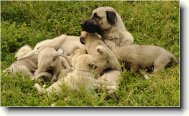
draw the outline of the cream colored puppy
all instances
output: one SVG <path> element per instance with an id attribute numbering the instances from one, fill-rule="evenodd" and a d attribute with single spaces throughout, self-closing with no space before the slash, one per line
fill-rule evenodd
<path id="1" fill-rule="evenodd" d="M 44 48 L 46 47 L 50 47 L 56 49 L 54 50 L 58 50 L 61 46 L 65 40 L 66 36 L 67 35 L 61 35 L 52 39 L 49 39 L 39 42 L 34 48 L 35 51 L 39 51 Z"/>
<path id="2" fill-rule="evenodd" d="M 21 59 L 22 58 L 28 53 L 32 51 L 32 50 L 31 46 L 27 45 L 24 46 L 23 46 L 16 52 L 15 56 L 17 60 Z"/>
<path id="3" fill-rule="evenodd" d="M 108 45 L 116 55 L 117 56 L 119 60 L 121 60 L 126 63 L 126 67 L 131 68 L 136 72 L 138 72 L 146 78 L 144 79 L 148 79 L 148 77 L 146 71 L 144 70 L 145 68 L 154 67 L 153 74 L 154 74 L 161 70 L 167 66 L 170 65 L 174 65 L 178 63 L 177 59 L 169 52 L 163 48 L 157 46 L 149 45 L 134 45 L 119 47 L 117 47 L 114 43 L 109 41 L 105 41 L 106 45 Z"/>
<path id="4" fill-rule="evenodd" d="M 69 54 L 67 54 L 71 62 L 74 69 L 75 69 L 75 67 L 77 59 L 80 55 L 87 54 L 87 52 L 85 48 L 80 48 L 79 46 L 75 46 L 71 49 L 72 50 L 67 53 Z"/>
<path id="5" fill-rule="evenodd" d="M 62 69 L 71 68 L 69 67 L 72 67 L 67 65 L 68 59 L 66 59 L 66 61 L 64 60 L 56 50 L 52 48 L 47 47 L 45 48 L 44 48 L 39 52 L 38 57 L 38 70 L 36 71 L 36 75 L 34 79 L 35 80 L 41 77 L 42 74 L 41 73 L 47 72 L 51 74 L 52 74 L 51 84 L 52 83 L 54 82 L 57 81 L 59 73 L 60 73 Z"/>
<path id="6" fill-rule="evenodd" d="M 87 51 L 87 53 L 91 55 L 96 58 L 97 62 L 97 67 L 98 65 L 97 72 L 101 74 L 106 69 L 108 69 L 121 70 L 120 68 L 120 64 L 119 64 L 118 60 L 114 54 L 105 44 L 101 39 L 101 38 L 98 34 L 94 33 L 90 33 L 83 31 L 81 34 L 80 39 L 81 43 L 85 44 L 85 47 Z"/>
<path id="7" fill-rule="evenodd" d="M 83 46 L 80 42 L 80 40 L 78 36 L 72 36 L 64 35 L 65 34 L 61 35 L 52 39 L 48 39 L 41 42 L 36 45 L 34 49 L 35 51 L 39 51 L 44 48 L 46 47 L 50 47 L 55 49 L 56 50 L 62 49 L 65 53 L 66 53 L 72 49 L 72 47 L 76 46 L 83 47 Z"/>
<path id="8" fill-rule="evenodd" d="M 134 40 L 132 34 L 127 31 L 123 22 L 121 18 L 117 12 L 112 7 L 104 6 L 105 7 L 100 7 L 92 11 L 92 17 L 84 21 L 81 25 L 83 30 L 91 33 L 95 33 L 96 32 L 101 35 L 103 40 L 106 40 L 114 42 L 116 45 L 117 46 L 122 46 L 134 44 L 133 43 Z"/>
<path id="9" fill-rule="evenodd" d="M 22 57 L 24 58 L 20 58 L 16 61 L 9 67 L 2 72 L 5 72 L 15 74 L 18 72 L 20 72 L 26 75 L 27 76 L 28 76 L 32 79 L 34 77 L 34 73 L 37 68 L 38 60 L 38 55 L 33 51 L 30 52 L 26 54 L 27 56 Z"/>
<path id="10" fill-rule="evenodd" d="M 96 80 L 95 79 L 95 83 L 98 85 L 101 85 L 101 88 L 105 88 L 108 94 L 113 94 L 115 91 L 116 90 L 118 89 L 118 85 L 121 78 L 121 74 L 120 71 L 114 70 L 109 70 L 105 72 L 104 73 L 101 77 Z"/>
<path id="11" fill-rule="evenodd" d="M 62 89 L 61 87 L 64 83 L 69 89 L 79 91 L 85 89 L 86 91 L 90 91 L 95 89 L 97 86 L 94 82 L 96 77 L 98 77 L 95 72 L 95 70 L 97 66 L 95 65 L 96 63 L 94 57 L 90 55 L 86 54 L 83 55 L 79 56 L 77 60 L 75 70 L 67 75 L 66 77 L 62 78 L 56 82 L 51 85 L 51 86 L 46 89 L 42 88 L 39 84 L 35 84 L 34 86 L 39 92 L 40 93 L 46 93 L 46 91 L 49 95 L 53 93 L 54 92 L 59 95 L 60 94 L 61 94 Z"/>

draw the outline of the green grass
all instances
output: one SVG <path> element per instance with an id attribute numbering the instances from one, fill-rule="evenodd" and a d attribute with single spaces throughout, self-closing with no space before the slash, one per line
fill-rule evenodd
<path id="1" fill-rule="evenodd" d="M 74 2 L 51 2 L 35 2 L 29 1 L 27 2 L 1 2 L 1 69 L 3 70 L 15 61 L 14 54 L 23 45 L 28 44 L 33 47 L 40 41 L 58 36 L 61 34 L 75 35 L 79 36 L 81 31 L 80 24 L 82 21 L 90 17 L 92 10 L 100 6 L 110 6 L 116 9 L 122 18 L 126 27 L 133 35 L 135 40 L 134 44 L 147 44 L 160 46 L 165 48 L 175 55 L 178 60 L 179 58 L 179 1 L 169 2 L 126 2 Z M 102 92 L 91 94 L 83 92 L 79 93 L 70 91 L 65 87 L 63 87 L 63 93 L 60 97 L 54 95 L 50 97 L 46 95 L 39 95 L 35 89 L 33 88 L 34 82 L 30 81 L 29 78 L 19 74 L 13 76 L 5 74 L 1 71 L 1 106 L 51 106 L 53 103 L 56 106 L 171 106 L 176 107 L 180 106 L 180 66 L 178 65 L 175 67 L 166 69 L 162 71 L 155 76 L 150 78 L 149 80 L 145 80 L 139 75 L 129 71 L 123 71 L 122 75 L 123 79 L 121 80 L 117 94 L 117 98 L 104 99 L 105 94 Z"/>

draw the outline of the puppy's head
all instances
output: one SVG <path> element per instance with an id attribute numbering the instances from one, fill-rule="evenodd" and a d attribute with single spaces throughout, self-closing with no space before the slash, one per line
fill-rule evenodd
<path id="1" fill-rule="evenodd" d="M 95 57 L 95 58 L 97 62 L 98 60 L 97 65 L 98 66 L 96 70 L 99 74 L 102 74 L 103 71 L 107 69 L 120 70 L 120 65 L 117 58 L 116 57 L 111 50 L 107 50 L 109 49 L 103 46 L 97 46 L 96 49 L 97 53 L 98 53 Z"/>
<path id="2" fill-rule="evenodd" d="M 88 54 L 84 54 L 80 56 L 77 58 L 76 64 L 76 68 L 74 69 L 79 70 L 89 72 L 93 71 L 97 68 L 96 61 L 93 56 L 92 56 Z"/>
<path id="3" fill-rule="evenodd" d="M 116 12 L 113 8 L 109 7 L 100 7 L 98 8 L 94 10 L 93 10 L 91 18 L 88 19 L 81 23 L 81 26 L 83 30 L 89 32 L 93 33 L 96 32 L 100 34 L 100 35 L 105 31 L 111 28 L 116 23 L 117 19 Z"/>
<path id="4" fill-rule="evenodd" d="M 51 70 L 52 72 L 58 63 L 59 63 L 60 59 L 60 53 L 58 53 L 55 49 L 47 47 L 43 49 L 39 52 L 38 56 L 39 62 L 39 66 L 42 68 L 46 69 L 46 71 L 52 73 Z"/>
<path id="5" fill-rule="evenodd" d="M 88 40 L 93 39 L 101 39 L 101 36 L 96 33 L 91 33 L 84 31 L 82 32 L 81 33 L 80 37 L 80 41 L 82 44 L 86 44 Z"/>

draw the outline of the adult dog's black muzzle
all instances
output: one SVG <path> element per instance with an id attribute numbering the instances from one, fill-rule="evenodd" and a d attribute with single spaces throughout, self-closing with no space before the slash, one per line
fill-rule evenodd
<path id="1" fill-rule="evenodd" d="M 96 32 L 100 34 L 101 32 L 102 34 L 102 30 L 99 24 L 92 19 L 90 19 L 83 21 L 81 24 L 82 30 L 90 33 L 95 33 Z"/>

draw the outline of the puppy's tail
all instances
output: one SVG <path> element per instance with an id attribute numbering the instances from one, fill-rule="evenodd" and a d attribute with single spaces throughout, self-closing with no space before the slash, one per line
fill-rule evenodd
<path id="1" fill-rule="evenodd" d="M 171 53 L 170 55 L 170 60 L 171 60 L 169 64 L 167 65 L 170 66 L 174 66 L 178 64 L 179 62 Z"/>
<path id="2" fill-rule="evenodd" d="M 17 60 L 22 58 L 28 53 L 32 51 L 32 50 L 31 46 L 27 45 L 26 45 L 24 46 L 23 46 L 16 52 L 15 56 Z"/>

